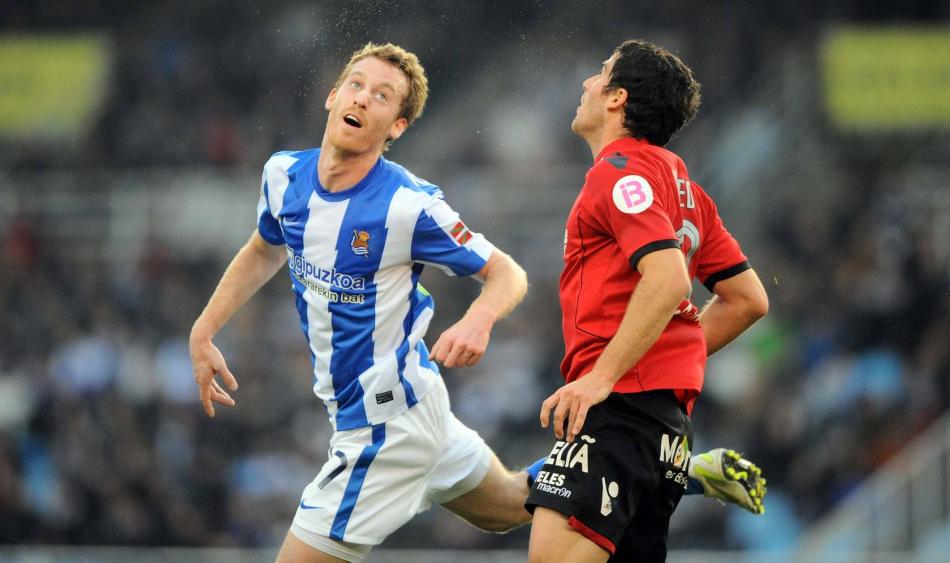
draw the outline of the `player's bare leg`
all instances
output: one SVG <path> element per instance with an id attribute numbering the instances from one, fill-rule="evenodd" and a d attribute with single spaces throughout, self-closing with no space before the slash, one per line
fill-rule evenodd
<path id="1" fill-rule="evenodd" d="M 531 515 L 523 508 L 529 492 L 527 481 L 527 475 L 524 471 L 512 472 L 506 469 L 493 452 L 488 472 L 481 482 L 471 491 L 442 504 L 446 508 L 473 525 L 485 531 L 503 533 L 531 521 Z"/>
<path id="2" fill-rule="evenodd" d="M 528 563 L 560 563 L 568 561 L 572 563 L 605 563 L 610 556 L 609 552 L 584 536 L 568 524 L 568 518 L 559 512 L 544 507 L 538 506 L 535 510 L 530 537 Z"/>
<path id="3" fill-rule="evenodd" d="M 346 563 L 348 560 L 336 557 L 321 551 L 307 544 L 288 531 L 288 532 L 277 556 L 275 563 Z"/>

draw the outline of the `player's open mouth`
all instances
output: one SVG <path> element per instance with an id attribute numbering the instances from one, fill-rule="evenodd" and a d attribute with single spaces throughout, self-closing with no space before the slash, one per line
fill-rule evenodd
<path id="1" fill-rule="evenodd" d="M 361 128 L 362 124 L 358 118 L 352 114 L 347 114 L 342 118 L 347 124 L 357 128 Z"/>

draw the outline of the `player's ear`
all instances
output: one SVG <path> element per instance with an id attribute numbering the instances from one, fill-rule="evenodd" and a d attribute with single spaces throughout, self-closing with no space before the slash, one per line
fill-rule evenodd
<path id="1" fill-rule="evenodd" d="M 628 98 L 628 93 L 626 89 L 618 87 L 610 91 L 607 97 L 607 107 L 611 109 L 615 109 L 623 107 Z"/>
<path id="2" fill-rule="evenodd" d="M 337 88 L 332 88 L 325 102 L 325 109 L 330 110 L 335 99 L 337 92 Z"/>
<path id="3" fill-rule="evenodd" d="M 389 133 L 389 139 L 394 140 L 398 139 L 404 132 L 408 126 L 408 121 L 405 117 L 400 117 L 391 125 Z"/>

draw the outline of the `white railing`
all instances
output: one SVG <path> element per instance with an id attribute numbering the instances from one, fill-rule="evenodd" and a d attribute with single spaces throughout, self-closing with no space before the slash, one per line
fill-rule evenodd
<path id="1" fill-rule="evenodd" d="M 875 552 L 886 551 L 919 551 L 931 532 L 950 527 L 950 420 L 949 411 L 943 415 L 822 519 L 813 524 L 803 537 L 801 555 L 801 561 L 812 561 L 823 555 L 857 551 Z"/>

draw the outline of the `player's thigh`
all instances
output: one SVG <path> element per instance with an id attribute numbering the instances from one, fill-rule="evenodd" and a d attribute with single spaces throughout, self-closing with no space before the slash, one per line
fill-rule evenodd
<path id="1" fill-rule="evenodd" d="M 329 459 L 313 481 L 305 488 L 291 530 L 299 530 L 298 538 L 312 546 L 319 548 L 309 537 L 324 538 L 367 546 L 377 545 L 426 506 L 429 478 L 442 451 L 444 442 L 443 418 L 448 406 L 430 393 L 409 410 L 383 423 L 370 427 L 335 432 L 330 443 Z"/>
<path id="2" fill-rule="evenodd" d="M 683 495 L 683 488 L 671 480 L 664 480 L 659 483 L 656 491 L 642 500 L 638 506 L 636 512 L 616 546 L 616 551 L 609 561 L 614 562 L 661 563 L 667 560 L 667 543 L 670 519 Z"/>
<path id="3" fill-rule="evenodd" d="M 531 515 L 523 507 L 529 491 L 525 472 L 512 472 L 506 469 L 496 455 L 492 451 L 488 472 L 478 485 L 472 490 L 444 503 L 443 506 L 475 526 L 487 531 L 504 532 L 531 521 Z"/>
<path id="4" fill-rule="evenodd" d="M 528 563 L 560 563 L 564 562 L 581 563 L 604 563 L 610 555 L 608 551 L 590 540 L 569 524 L 568 517 L 561 513 L 538 505 L 535 510 L 529 544 Z"/>
<path id="5" fill-rule="evenodd" d="M 443 414 L 442 425 L 444 439 L 433 470 L 429 476 L 427 496 L 431 502 L 443 504 L 473 490 L 479 486 L 491 469 L 494 454 L 477 432 L 460 422 L 448 408 Z M 449 399 L 444 385 L 440 383 L 429 393 Z"/>

